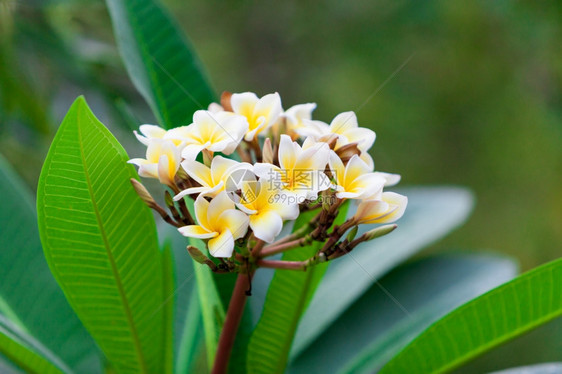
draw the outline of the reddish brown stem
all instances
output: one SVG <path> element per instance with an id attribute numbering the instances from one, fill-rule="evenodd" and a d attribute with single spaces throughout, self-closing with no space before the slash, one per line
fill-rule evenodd
<path id="1" fill-rule="evenodd" d="M 310 238 L 306 237 L 291 241 L 276 245 L 272 245 L 264 247 L 260 253 L 260 257 L 266 257 L 274 255 L 291 249 L 304 246 Z"/>
<path id="2" fill-rule="evenodd" d="M 305 271 L 307 266 L 307 262 L 297 261 L 288 261 L 266 260 L 258 260 L 256 264 L 259 267 L 278 269 L 295 270 Z"/>
<path id="3" fill-rule="evenodd" d="M 249 281 L 250 277 L 245 273 L 239 273 L 235 285 L 230 301 L 225 320 L 220 336 L 212 372 L 212 374 L 223 374 L 227 372 L 229 360 L 243 313 L 247 297 L 246 291 L 249 289 L 250 285 Z"/>

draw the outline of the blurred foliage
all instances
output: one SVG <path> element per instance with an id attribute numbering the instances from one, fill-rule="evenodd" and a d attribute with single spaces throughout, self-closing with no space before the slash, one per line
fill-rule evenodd
<path id="1" fill-rule="evenodd" d="M 278 90 L 286 107 L 309 100 L 319 103 L 316 118 L 328 121 L 341 111 L 356 110 L 361 125 L 373 128 L 379 137 L 373 151 L 378 170 L 402 173 L 404 184 L 461 184 L 474 189 L 478 201 L 474 215 L 466 226 L 433 247 L 491 248 L 518 257 L 524 270 L 560 256 L 562 234 L 562 134 L 562 5 L 558 2 L 462 1 L 309 1 L 196 1 L 164 0 L 193 42 L 217 90 L 253 91 L 263 94 Z M 116 50 L 105 2 L 97 0 L 0 0 L 0 151 L 32 187 L 36 186 L 40 167 L 55 130 L 74 97 L 85 93 L 92 107 L 133 155 L 141 151 L 128 131 L 139 124 L 155 121 L 141 97 L 134 90 Z"/>

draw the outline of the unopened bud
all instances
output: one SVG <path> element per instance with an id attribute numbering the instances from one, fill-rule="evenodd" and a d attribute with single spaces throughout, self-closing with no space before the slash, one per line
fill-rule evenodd
<path id="1" fill-rule="evenodd" d="M 225 111 L 229 111 L 232 112 L 233 110 L 231 104 L 231 99 L 232 93 L 228 92 L 229 91 L 224 91 L 221 95 L 221 99 L 220 101 L 221 105 Z"/>
<path id="2" fill-rule="evenodd" d="M 354 226 L 350 231 L 345 239 L 349 242 L 350 242 L 354 240 L 358 231 L 358 226 Z"/>
<path id="3" fill-rule="evenodd" d="M 201 153 L 202 153 L 203 159 L 203 164 L 210 168 L 213 157 L 213 152 L 208 150 L 209 149 L 203 149 Z"/>
<path id="4" fill-rule="evenodd" d="M 345 164 L 355 155 L 359 155 L 362 153 L 361 152 L 358 148 L 358 143 L 351 143 L 343 146 L 339 148 L 336 152 L 336 153 L 343 163 Z"/>
<path id="5" fill-rule="evenodd" d="M 175 207 L 174 201 L 172 195 L 166 189 L 164 196 L 166 205 L 171 208 L 171 207 Z"/>
<path id="6" fill-rule="evenodd" d="M 267 163 L 273 163 L 273 158 L 274 158 L 272 145 L 271 144 L 271 140 L 267 137 L 264 142 L 262 154 L 262 162 Z"/>
<path id="7" fill-rule="evenodd" d="M 184 167 L 179 167 L 179 168 L 174 178 L 176 185 L 181 186 L 188 186 L 189 184 L 189 177 L 188 175 L 183 168 Z"/>
<path id="8" fill-rule="evenodd" d="M 391 225 L 387 225 L 381 226 L 371 230 L 364 234 L 366 239 L 366 241 L 372 240 L 376 238 L 381 237 L 388 234 L 393 231 L 397 228 L 397 224 L 389 224 Z"/>
<path id="9" fill-rule="evenodd" d="M 215 264 L 202 252 L 197 248 L 194 246 L 187 246 L 187 250 L 190 255 L 195 261 L 199 263 L 208 265 L 212 270 L 216 270 L 216 264 Z"/>
<path id="10" fill-rule="evenodd" d="M 144 201 L 146 205 L 152 208 L 157 205 L 154 199 L 150 194 L 146 188 L 137 180 L 131 177 L 130 181 L 136 192 L 139 197 Z"/>

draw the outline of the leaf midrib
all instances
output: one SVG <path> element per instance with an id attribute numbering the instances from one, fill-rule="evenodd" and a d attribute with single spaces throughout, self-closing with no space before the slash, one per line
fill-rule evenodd
<path id="1" fill-rule="evenodd" d="M 147 373 L 147 368 L 144 359 L 137 330 L 135 325 L 129 305 L 113 255 L 111 251 L 107 236 L 105 232 L 103 224 L 92 188 L 82 141 L 82 135 L 80 123 L 80 112 L 83 111 L 83 105 L 79 105 L 77 119 L 78 142 L 79 146 L 81 159 L 84 166 L 84 171 L 86 182 L 91 199 L 94 211 L 107 254 L 111 268 L 128 322 L 133 336 L 133 341 L 141 367 L 142 373 Z M 86 116 L 90 121 L 92 126 L 95 127 L 95 123 L 91 119 L 88 113 L 86 111 Z"/>

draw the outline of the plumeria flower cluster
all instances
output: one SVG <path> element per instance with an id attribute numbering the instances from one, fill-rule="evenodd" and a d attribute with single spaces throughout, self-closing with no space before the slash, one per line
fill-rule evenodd
<path id="1" fill-rule="evenodd" d="M 316 103 L 299 104 L 284 111 L 278 92 L 261 97 L 249 92 L 232 94 L 224 92 L 219 103 L 212 103 L 207 110 L 195 111 L 192 124 L 167 130 L 153 125 L 142 125 L 135 135 L 146 148 L 146 158 L 135 158 L 128 162 L 137 165 L 140 177 L 155 178 L 166 186 L 165 199 L 168 211 L 156 202 L 140 182 L 131 180 L 140 197 L 168 223 L 176 227 L 183 236 L 204 241 L 207 251 L 201 250 L 202 246 L 188 246 L 188 251 L 195 260 L 208 266 L 215 272 L 251 272 L 259 267 L 305 270 L 310 266 L 345 255 L 361 243 L 389 233 L 396 228 L 395 224 L 378 226 L 357 237 L 358 226 L 365 224 L 389 224 L 399 219 L 406 209 L 407 197 L 382 190 L 399 182 L 400 175 L 374 171 L 374 163 L 368 152 L 375 142 L 375 132 L 359 126 L 355 112 L 345 112 L 337 115 L 329 124 L 312 118 Z M 294 262 L 266 259 L 276 254 L 308 245 L 313 242 L 324 243 L 315 255 L 306 261 Z M 279 238 L 285 223 L 296 220 L 304 212 L 313 218 L 293 230 L 292 234 Z M 355 215 L 338 225 L 334 223 L 348 200 L 358 205 Z"/>

